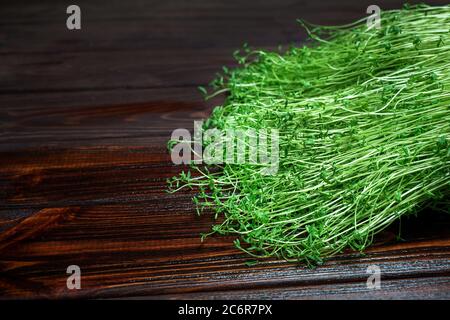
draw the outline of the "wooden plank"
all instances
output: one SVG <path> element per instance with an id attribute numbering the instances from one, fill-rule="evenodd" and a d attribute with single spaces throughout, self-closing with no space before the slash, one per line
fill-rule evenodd
<path id="1" fill-rule="evenodd" d="M 52 92 L 33 92 L 17 94 L 0 94 L 1 107 L 0 114 L 4 124 L 7 120 L 11 125 L 25 118 L 30 121 L 27 126 L 32 126 L 31 121 L 39 122 L 39 119 L 46 117 L 51 117 L 55 114 L 61 116 L 65 113 L 72 114 L 76 114 L 79 107 L 81 113 L 87 108 L 98 107 L 119 107 L 126 111 L 127 105 L 145 104 L 150 105 L 177 103 L 178 107 L 182 111 L 186 110 L 186 106 L 189 105 L 194 109 L 201 106 L 205 106 L 206 104 L 198 88 L 194 87 L 174 87 L 168 88 L 151 88 L 147 89 L 129 88 L 125 90 L 108 89 L 100 90 L 79 90 Z M 207 104 L 212 106 L 215 102 Z M 105 113 L 104 117 L 109 117 Z M 35 116 L 40 118 L 33 119 Z"/>
<path id="2" fill-rule="evenodd" d="M 233 50 L 240 47 L 246 42 L 256 47 L 267 46 L 268 43 L 281 44 L 298 42 L 305 37 L 305 33 L 296 22 L 296 16 L 282 21 L 277 21 L 276 16 L 268 15 L 260 17 L 246 16 L 234 17 L 231 24 L 229 16 L 217 17 L 209 16 L 169 16 L 159 15 L 146 19 L 140 18 L 136 20 L 129 19 L 113 21 L 105 20 L 95 21 L 83 20 L 83 29 L 79 31 L 68 31 L 62 18 L 55 22 L 48 22 L 28 24 L 8 24 L 1 27 L 0 37 L 8 46 L 0 46 L 0 57 L 9 54 L 51 53 L 63 53 L 80 54 L 84 52 L 153 50 L 157 51 L 162 48 L 175 50 L 198 50 L 208 48 L 226 48 Z"/>
<path id="3" fill-rule="evenodd" d="M 159 208 L 148 201 L 149 207 L 118 206 L 100 206 L 82 209 L 71 214 L 72 218 L 57 226 L 28 240 L 22 239 L 19 245 L 11 246 L 2 252 L 1 275 L 0 288 L 3 296 L 28 295 L 22 290 L 33 289 L 32 296 L 59 297 L 77 296 L 94 297 L 113 297 L 133 295 L 144 295 L 181 294 L 206 291 L 251 290 L 242 296 L 252 295 L 252 290 L 274 289 L 279 288 L 278 292 L 294 292 L 304 287 L 326 286 L 328 291 L 332 287 L 349 289 L 353 285 L 357 296 L 368 277 L 366 270 L 369 265 L 376 265 L 381 268 L 383 281 L 410 278 L 440 278 L 440 288 L 447 289 L 439 293 L 447 298 L 450 272 L 449 253 L 450 239 L 427 240 L 404 243 L 380 244 L 371 248 L 364 257 L 349 253 L 336 257 L 317 269 L 309 269 L 280 261 L 268 261 L 250 268 L 244 265 L 249 257 L 232 249 L 232 238 L 214 237 L 201 244 L 196 233 L 207 231 L 212 219 L 206 217 L 198 218 L 190 212 L 177 208 L 169 210 L 162 205 L 163 213 L 154 213 Z M 82 268 L 83 290 L 71 291 L 65 288 L 65 269 L 74 263 Z M 14 279 L 27 279 L 27 284 L 16 283 Z M 176 207 L 184 203 L 177 201 Z"/>
<path id="4" fill-rule="evenodd" d="M 4 115 L 5 122 L 0 124 L 2 131 L 0 138 L 0 151 L 13 151 L 24 150 L 28 148 L 35 149 L 39 147 L 51 148 L 88 147 L 102 146 L 106 147 L 123 146 L 158 146 L 159 150 L 165 150 L 172 131 L 177 128 L 183 128 L 192 129 L 194 120 L 205 119 L 209 114 L 211 109 L 204 101 L 199 101 L 200 95 L 192 93 L 197 99 L 181 101 L 159 100 L 151 102 L 125 105 L 75 107 L 70 104 L 59 106 L 37 107 L 38 100 L 29 99 L 31 106 L 19 108 L 14 106 L 6 108 L 0 114 Z M 144 97 L 132 97 L 129 99 L 145 99 L 147 92 Z M 155 97 L 154 93 L 149 92 L 150 97 Z M 172 92 L 166 89 L 168 95 Z M 198 91 L 192 87 L 194 92 Z"/>
<path id="5" fill-rule="evenodd" d="M 22 93 L 42 91 L 49 92 L 81 90 L 115 89 L 126 90 L 130 88 L 141 89 L 165 87 L 196 86 L 205 84 L 213 80 L 215 73 L 220 70 L 222 65 L 233 65 L 232 50 L 203 49 L 199 50 L 156 50 L 147 49 L 138 51 L 130 50 L 107 52 L 88 52 L 76 54 L 68 53 L 58 53 L 14 54 L 2 56 L 3 67 L 0 82 L 0 93 Z"/>
<path id="6" fill-rule="evenodd" d="M 146 296 L 145 299 L 211 299 L 230 300 L 234 299 L 257 300 L 267 300 L 320 299 L 324 300 L 331 299 L 336 299 L 341 300 L 345 299 L 360 300 L 373 299 L 418 300 L 424 299 L 441 300 L 449 300 L 450 282 L 448 277 L 429 277 L 414 279 L 382 280 L 381 289 L 371 289 L 367 287 L 364 281 L 352 283 L 339 283 L 279 288 L 244 290 L 213 291 L 205 293 L 185 294 L 177 294 L 153 296 Z M 132 297 L 138 299 L 144 297 Z"/>

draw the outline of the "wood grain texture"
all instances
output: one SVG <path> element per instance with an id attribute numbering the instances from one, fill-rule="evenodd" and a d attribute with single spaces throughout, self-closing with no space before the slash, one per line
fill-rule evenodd
<path id="1" fill-rule="evenodd" d="M 294 20 L 300 17 L 316 23 L 331 24 L 347 23 L 363 15 L 370 1 L 206 1 L 110 1 L 78 1 L 83 14 L 82 31 L 71 32 L 65 28 L 65 3 L 46 0 L 37 2 L 16 1 L 0 3 L 0 298 L 90 298 L 245 299 L 450 299 L 450 217 L 433 211 L 402 220 L 402 241 L 395 239 L 400 225 L 395 224 L 377 237 L 376 242 L 364 255 L 349 251 L 334 258 L 315 269 L 270 259 L 251 267 L 244 265 L 250 258 L 232 246 L 233 238 L 214 236 L 202 243 L 198 235 L 209 230 L 214 221 L 211 215 L 197 216 L 191 201 L 192 191 L 166 194 L 166 179 L 180 172 L 182 168 L 172 165 L 165 145 L 174 128 L 192 128 L 194 120 L 207 117 L 212 107 L 221 102 L 221 97 L 205 103 L 195 87 L 208 83 L 223 64 L 233 65 L 232 51 L 244 43 L 264 48 L 300 43 L 305 36 Z M 74 264 L 80 266 L 82 273 L 82 290 L 68 290 L 66 268 Z M 366 286 L 368 265 L 378 265 L 382 272 L 382 290 L 369 290 Z M 377 1 L 382 9 L 399 8 L 401 1 Z M 438 5 L 446 1 L 430 1 Z"/>

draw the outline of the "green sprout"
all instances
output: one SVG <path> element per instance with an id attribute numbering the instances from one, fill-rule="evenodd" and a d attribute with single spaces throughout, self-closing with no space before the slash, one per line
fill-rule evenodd
<path id="1" fill-rule="evenodd" d="M 401 217 L 441 203 L 440 209 L 449 212 L 450 149 L 450 6 L 433 7 L 421 5 L 383 12 L 380 30 L 368 29 L 363 19 L 345 26 L 317 26 L 302 22 L 312 39 L 307 46 L 291 47 L 284 52 L 254 50 L 247 46 L 234 54 L 240 65 L 237 69 L 223 68 L 224 73 L 212 83 L 215 93 L 227 93 L 224 104 L 216 108 L 205 124 L 205 128 L 232 129 L 277 129 L 280 133 L 279 171 L 274 175 L 262 175 L 260 166 L 253 164 L 194 165 L 191 176 L 185 173 L 171 181 L 174 191 L 188 186 L 199 191 L 194 201 L 199 212 L 213 212 L 218 221 L 210 234 L 237 235 L 236 246 L 255 258 L 275 256 L 290 261 L 301 261 L 311 264 L 320 264 L 325 259 L 350 248 L 361 252 L 372 243 L 375 235 Z"/>

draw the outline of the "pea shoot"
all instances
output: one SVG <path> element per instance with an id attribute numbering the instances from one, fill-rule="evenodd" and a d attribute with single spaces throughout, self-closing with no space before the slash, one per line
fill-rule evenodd
<path id="1" fill-rule="evenodd" d="M 380 30 L 368 29 L 364 19 L 345 26 L 316 26 L 300 21 L 312 38 L 307 45 L 276 52 L 255 50 L 247 46 L 234 54 L 241 67 L 234 69 L 224 68 L 224 73 L 213 82 L 213 95 L 226 92 L 227 97 L 223 105 L 216 108 L 204 127 L 223 129 L 278 129 L 280 134 L 279 171 L 274 175 L 262 175 L 260 166 L 249 164 L 226 164 L 215 166 L 192 165 L 192 175 L 184 174 L 171 179 L 172 185 L 190 187 L 199 191 L 193 200 L 200 212 L 215 212 L 216 218 L 223 217 L 213 228 L 211 233 L 237 235 L 236 246 L 255 258 L 275 256 L 287 260 L 318 264 L 348 248 L 361 251 L 371 244 L 376 234 L 403 216 L 416 213 L 431 205 L 449 211 L 450 152 L 450 6 L 435 7 L 421 5 L 383 12 Z"/>

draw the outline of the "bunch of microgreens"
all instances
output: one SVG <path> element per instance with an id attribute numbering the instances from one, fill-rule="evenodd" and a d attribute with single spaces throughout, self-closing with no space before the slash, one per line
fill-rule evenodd
<path id="1" fill-rule="evenodd" d="M 404 215 L 414 213 L 438 201 L 448 210 L 450 164 L 450 6 L 434 7 L 420 5 L 381 13 L 381 28 L 368 27 L 365 19 L 340 27 L 316 26 L 302 22 L 313 41 L 307 46 L 291 48 L 285 53 L 249 50 L 248 46 L 236 55 L 241 67 L 233 70 L 224 69 L 224 74 L 213 83 L 214 95 L 226 92 L 228 97 L 222 106 L 216 107 L 204 127 L 223 129 L 278 129 L 280 134 L 279 169 L 275 175 L 263 175 L 259 164 L 225 164 L 218 166 L 192 165 L 192 171 L 170 179 L 172 193 L 186 186 L 199 191 L 194 200 L 199 210 L 211 209 L 224 219 L 212 227 L 212 233 L 238 235 L 235 245 L 255 257 L 275 256 L 289 260 L 297 260 L 315 264 L 349 247 L 361 251 L 372 243 L 374 235 Z"/>

